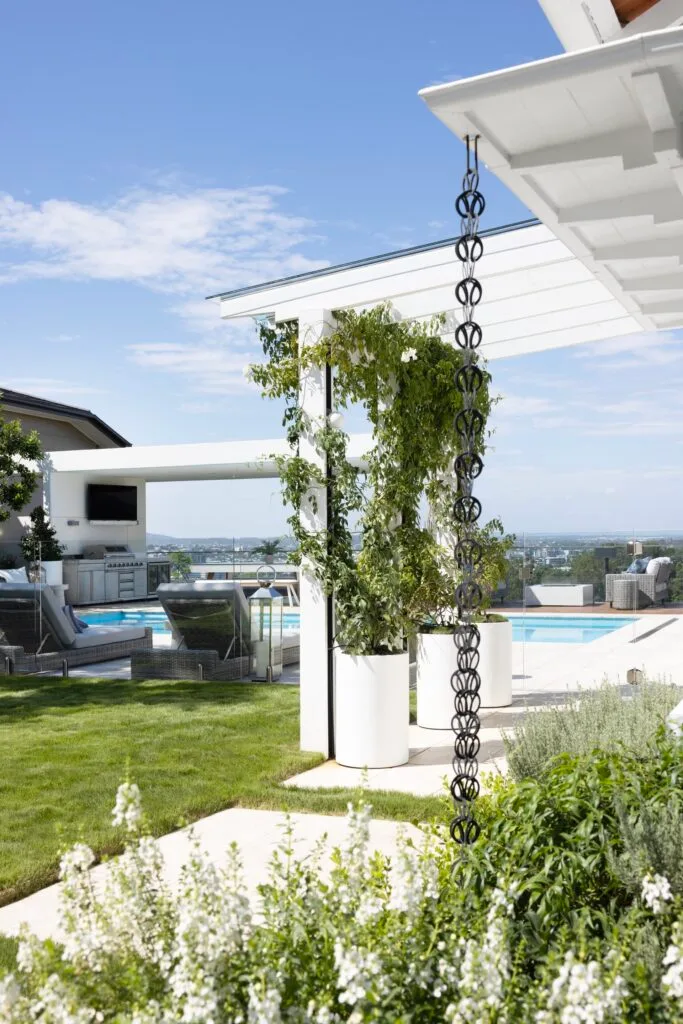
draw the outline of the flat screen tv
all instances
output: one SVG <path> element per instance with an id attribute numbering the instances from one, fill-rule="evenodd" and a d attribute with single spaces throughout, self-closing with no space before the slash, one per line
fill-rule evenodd
<path id="1" fill-rule="evenodd" d="M 122 521 L 133 522 L 137 521 L 137 488 L 133 486 L 98 484 L 89 484 L 87 488 L 87 519 L 97 521 Z"/>

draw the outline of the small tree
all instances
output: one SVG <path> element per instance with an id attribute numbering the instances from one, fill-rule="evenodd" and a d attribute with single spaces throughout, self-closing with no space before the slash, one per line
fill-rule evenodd
<path id="1" fill-rule="evenodd" d="M 55 528 L 49 522 L 45 510 L 42 506 L 38 506 L 30 513 L 31 526 L 26 534 L 21 538 L 20 546 L 23 557 L 27 563 L 54 561 L 61 560 L 64 549 L 63 545 L 58 541 Z"/>
<path id="2" fill-rule="evenodd" d="M 37 486 L 38 475 L 31 467 L 31 463 L 35 463 L 43 457 L 43 451 L 39 436 L 36 430 L 25 433 L 19 420 L 5 420 L 0 404 L 0 522 L 6 522 L 13 512 L 20 512 L 29 502 Z"/>
<path id="3" fill-rule="evenodd" d="M 251 550 L 251 554 L 261 557 L 266 561 L 273 561 L 275 557 L 283 552 L 280 538 L 266 540 Z"/>
<path id="4" fill-rule="evenodd" d="M 191 571 L 192 563 L 192 558 L 189 552 L 182 550 L 170 552 L 169 556 L 169 560 L 171 564 L 171 571 L 173 580 L 181 580 L 186 579 Z"/>

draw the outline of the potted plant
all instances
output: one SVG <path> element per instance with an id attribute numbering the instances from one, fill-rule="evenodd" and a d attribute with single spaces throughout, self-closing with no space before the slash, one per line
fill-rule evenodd
<path id="1" fill-rule="evenodd" d="M 416 649 L 417 724 L 423 728 L 449 729 L 454 713 L 454 692 L 450 681 L 458 668 L 454 632 L 456 623 L 455 592 L 462 575 L 455 558 L 455 538 L 450 534 L 444 512 L 452 503 L 452 492 L 446 484 L 435 497 L 432 542 L 422 549 L 415 572 L 418 580 L 413 592 L 414 615 L 419 622 Z M 479 629 L 480 637 L 478 670 L 481 682 L 480 695 L 482 708 L 509 706 L 512 698 L 512 625 L 506 617 L 491 613 L 490 609 L 498 584 L 506 578 L 507 554 L 515 540 L 505 533 L 500 521 L 495 519 L 473 531 L 471 535 L 481 548 L 481 560 L 477 570 L 477 580 L 482 590 L 482 600 L 475 621 Z"/>
<path id="2" fill-rule="evenodd" d="M 58 541 L 55 529 L 50 523 L 45 510 L 42 506 L 37 506 L 30 514 L 31 525 L 20 541 L 20 548 L 29 570 L 35 573 L 38 566 L 42 567 L 45 582 L 50 585 L 61 585 L 63 581 L 63 571 L 62 558 L 64 549 L 62 544 Z"/>
<path id="3" fill-rule="evenodd" d="M 262 558 L 265 564 L 273 564 L 277 556 L 282 554 L 281 540 L 279 538 L 263 540 L 259 545 L 251 549 L 251 554 Z"/>
<path id="4" fill-rule="evenodd" d="M 407 639 L 414 631 L 411 602 L 415 553 L 428 543 L 429 534 L 420 523 L 421 504 L 429 482 L 448 469 L 457 450 L 456 416 L 462 409 L 462 396 L 453 381 L 464 360 L 461 351 L 441 338 L 442 322 L 427 324 L 397 320 L 388 304 L 360 313 L 338 312 L 334 333 L 300 349 L 295 324 L 260 326 L 267 363 L 251 366 L 251 375 L 267 397 L 285 399 L 284 423 L 292 453 L 278 459 L 284 500 L 291 510 L 289 523 L 298 546 L 297 557 L 335 600 L 335 732 L 337 761 L 355 767 L 388 767 L 408 761 L 409 691 Z M 365 460 L 367 468 L 362 474 L 347 459 L 347 438 L 336 415 L 312 423 L 298 404 L 301 371 L 331 366 L 336 410 L 362 406 L 369 422 L 374 443 Z M 315 499 L 315 487 L 328 486 L 327 527 L 316 531 L 301 511 Z M 327 460 L 328 476 L 300 454 L 299 444 L 304 435 Z M 487 389 L 481 389 L 481 411 L 487 416 L 490 405 Z M 360 553 L 355 553 L 353 529 L 361 538 Z"/>

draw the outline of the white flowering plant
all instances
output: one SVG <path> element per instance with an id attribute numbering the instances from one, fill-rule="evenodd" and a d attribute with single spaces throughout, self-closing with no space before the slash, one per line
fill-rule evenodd
<path id="1" fill-rule="evenodd" d="M 167 884 L 159 844 L 146 833 L 137 786 L 127 781 L 118 791 L 112 822 L 128 834 L 124 853 L 108 865 L 105 881 L 96 885 L 91 874 L 95 855 L 81 843 L 62 856 L 61 933 L 59 944 L 22 934 L 15 970 L 0 980 L 0 1023 L 16 1024 L 356 1024 L 371 1022 L 494 1024 L 535 1021 L 539 1024 L 605 1024 L 620 1021 L 680 1021 L 683 1013 L 683 921 L 680 898 L 670 892 L 665 878 L 645 877 L 641 894 L 619 925 L 601 939 L 559 925 L 544 954 L 529 959 L 525 934 L 523 885 L 504 877 L 483 890 L 464 888 L 460 856 L 440 825 L 425 829 L 419 843 L 402 836 L 391 858 L 370 851 L 368 804 L 349 806 L 346 841 L 329 855 L 323 840 L 308 857 L 299 857 L 293 828 L 288 824 L 257 897 L 248 895 L 237 847 L 231 847 L 218 868 L 195 841 L 177 886 Z M 646 1007 L 635 950 L 644 926 L 659 928 L 658 978 Z"/>

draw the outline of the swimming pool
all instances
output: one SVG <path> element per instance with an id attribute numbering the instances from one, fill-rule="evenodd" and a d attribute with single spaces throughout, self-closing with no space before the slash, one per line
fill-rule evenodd
<path id="1" fill-rule="evenodd" d="M 168 619 L 162 609 L 142 609 L 99 611 L 84 611 L 78 616 L 90 625 L 102 625 L 118 627 L 150 627 L 154 634 L 171 634 L 171 627 Z M 298 609 L 285 609 L 283 613 L 283 633 L 298 632 L 300 624 L 300 614 Z"/>
<path id="2" fill-rule="evenodd" d="M 513 641 L 530 643 L 581 644 L 589 643 L 637 621 L 636 616 L 596 615 L 583 614 L 569 615 L 546 615 L 533 612 L 527 615 L 513 614 L 507 616 L 513 624 Z"/>
<path id="3" fill-rule="evenodd" d="M 513 627 L 513 642 L 537 643 L 587 644 L 638 620 L 636 616 L 598 615 L 581 614 L 573 615 L 546 615 L 533 612 L 526 615 L 512 613 L 508 615 Z M 155 634 L 171 634 L 170 625 L 162 609 L 140 609 L 84 612 L 81 617 L 90 624 L 95 625 L 151 627 Z M 300 613 L 298 608 L 286 608 L 283 613 L 283 629 L 285 633 L 298 632 L 300 625 Z"/>

